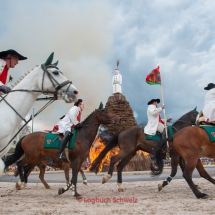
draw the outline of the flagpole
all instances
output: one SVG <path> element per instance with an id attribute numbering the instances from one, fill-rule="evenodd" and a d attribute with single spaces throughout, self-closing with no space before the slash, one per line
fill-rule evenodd
<path id="1" fill-rule="evenodd" d="M 166 137 L 168 138 L 167 123 L 166 117 L 165 108 L 163 109 L 164 117 L 164 121 L 165 129 Z M 161 94 L 162 102 L 163 106 L 165 103 L 164 104 L 164 99 L 163 88 L 161 84 L 160 85 Z M 169 144 L 167 140 L 167 148 L 169 148 Z"/>

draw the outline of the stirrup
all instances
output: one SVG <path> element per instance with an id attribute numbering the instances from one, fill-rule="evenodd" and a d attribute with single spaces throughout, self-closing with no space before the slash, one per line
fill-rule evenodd
<path id="1" fill-rule="evenodd" d="M 67 158 L 62 154 L 64 153 L 59 153 L 57 157 L 58 160 L 62 160 Z"/>

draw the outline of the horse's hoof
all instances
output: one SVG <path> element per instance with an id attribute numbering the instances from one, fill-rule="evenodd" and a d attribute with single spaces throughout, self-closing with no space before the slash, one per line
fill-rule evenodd
<path id="1" fill-rule="evenodd" d="M 51 189 L 51 187 L 49 186 L 44 187 L 47 189 Z"/>
<path id="2" fill-rule="evenodd" d="M 111 177 L 110 173 L 109 175 L 108 173 L 107 175 L 103 177 L 102 182 L 102 184 L 106 183 Z"/>
<path id="3" fill-rule="evenodd" d="M 20 173 L 16 170 L 14 173 L 14 175 L 16 178 L 19 174 Z"/>
<path id="4" fill-rule="evenodd" d="M 201 187 L 199 185 L 195 185 L 197 189 L 201 189 Z"/>
<path id="5" fill-rule="evenodd" d="M 59 188 L 58 193 L 58 195 L 60 195 L 64 193 L 65 192 L 63 188 Z"/>
<path id="6" fill-rule="evenodd" d="M 18 190 L 21 190 L 21 185 L 20 187 L 19 182 L 16 182 L 15 188 Z"/>
<path id="7" fill-rule="evenodd" d="M 161 191 L 163 188 L 162 184 L 158 184 L 158 191 Z"/>
<path id="8" fill-rule="evenodd" d="M 82 196 L 81 195 L 77 193 L 74 197 L 76 197 L 77 200 L 82 199 Z"/>
<path id="9" fill-rule="evenodd" d="M 83 184 L 86 185 L 87 185 L 87 180 L 83 180 Z"/>
<path id="10" fill-rule="evenodd" d="M 209 198 L 210 197 L 206 194 L 204 193 L 200 193 L 202 194 L 198 197 L 196 198 L 205 199 Z"/>
<path id="11" fill-rule="evenodd" d="M 124 192 L 124 189 L 122 188 L 118 188 L 118 192 Z"/>
<path id="12" fill-rule="evenodd" d="M 102 184 L 106 183 L 106 180 L 103 176 L 102 180 Z"/>

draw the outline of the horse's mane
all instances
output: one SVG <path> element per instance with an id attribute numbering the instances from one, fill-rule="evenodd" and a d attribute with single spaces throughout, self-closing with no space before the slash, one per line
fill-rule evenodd
<path id="1" fill-rule="evenodd" d="M 96 109 L 88 115 L 82 123 L 85 123 L 90 117 L 97 109 Z"/>
<path id="2" fill-rule="evenodd" d="M 12 86 L 11 84 L 11 88 L 13 88 L 21 81 L 32 71 L 37 67 L 39 66 L 37 64 L 36 67 L 30 71 L 27 72 L 23 75 L 25 76 L 22 76 L 19 78 L 18 79 Z"/>

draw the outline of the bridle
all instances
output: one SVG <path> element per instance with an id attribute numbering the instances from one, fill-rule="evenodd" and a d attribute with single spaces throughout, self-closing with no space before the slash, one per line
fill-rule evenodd
<path id="1" fill-rule="evenodd" d="M 178 122 L 186 123 L 190 125 L 196 125 L 196 123 L 194 122 L 191 121 L 193 120 L 187 121 L 182 120 L 178 119 L 180 120 L 175 120 L 175 123 L 174 124 Z M 198 112 L 197 111 L 193 110 L 194 114 L 196 114 L 196 118 L 198 114 Z M 174 126 L 172 125 L 171 127 L 177 131 L 179 130 Z"/>
<path id="2" fill-rule="evenodd" d="M 59 70 L 59 68 L 53 65 L 50 65 L 46 66 L 43 64 L 42 63 L 41 67 L 43 71 L 43 75 L 42 82 L 41 90 L 33 90 L 23 89 L 11 90 L 9 93 L 20 91 L 23 92 L 39 92 L 45 95 L 49 94 L 53 94 L 54 96 L 52 97 L 40 98 L 36 100 L 58 100 L 58 94 L 61 89 L 68 84 L 68 86 L 65 92 L 66 95 L 73 81 L 67 80 L 61 83 L 57 83 L 59 82 L 52 76 L 48 70 L 50 68 L 57 68 L 55 69 Z M 44 83 L 45 75 L 46 73 L 48 77 L 52 84 L 56 91 L 44 90 Z M 5 98 L 8 94 L 4 97 Z"/>
<path id="3" fill-rule="evenodd" d="M 72 81 L 67 80 L 61 83 L 57 83 L 59 82 L 52 76 L 48 70 L 50 68 L 57 68 L 55 69 L 59 70 L 58 67 L 57 67 L 53 65 L 46 66 L 43 64 L 42 63 L 41 68 L 42 68 L 44 72 L 43 73 L 42 85 L 41 89 L 42 88 L 41 92 L 44 94 L 53 93 L 56 98 L 57 101 L 58 97 L 57 99 L 58 91 L 62 89 L 64 86 L 68 84 L 68 86 L 65 93 L 67 93 L 71 84 L 72 84 Z M 44 89 L 44 81 L 45 75 L 46 73 L 49 78 L 52 84 L 55 89 L 55 91 L 54 92 L 46 91 Z"/>

